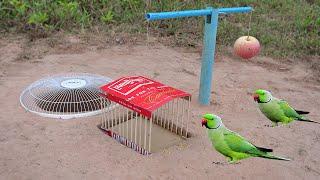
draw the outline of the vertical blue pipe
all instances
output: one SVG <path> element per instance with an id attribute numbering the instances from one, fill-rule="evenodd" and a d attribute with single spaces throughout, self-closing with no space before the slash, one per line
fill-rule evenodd
<path id="1" fill-rule="evenodd" d="M 204 39 L 204 48 L 202 52 L 202 64 L 201 71 L 200 84 L 199 99 L 198 99 L 200 104 L 204 105 L 208 105 L 210 104 L 211 94 L 212 76 L 214 60 L 214 55 L 216 42 L 216 38 L 218 23 L 218 16 L 219 10 L 217 9 L 213 9 L 210 7 L 206 8 L 208 9 L 212 9 L 212 14 L 205 17 Z"/>

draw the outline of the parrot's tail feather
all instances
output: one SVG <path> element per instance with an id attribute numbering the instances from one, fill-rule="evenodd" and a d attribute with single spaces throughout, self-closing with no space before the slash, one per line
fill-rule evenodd
<path id="1" fill-rule="evenodd" d="M 269 159 L 280 160 L 287 161 L 291 161 L 291 159 L 280 157 L 272 155 L 268 155 L 270 154 L 262 156 L 262 157 Z"/>
<path id="2" fill-rule="evenodd" d="M 299 114 L 301 115 L 304 114 L 309 114 L 310 112 L 298 110 L 294 110 Z"/>
<path id="3" fill-rule="evenodd" d="M 255 146 L 257 149 L 263 152 L 273 152 L 273 149 L 271 149 L 260 147 Z"/>
<path id="4" fill-rule="evenodd" d="M 300 118 L 296 120 L 301 121 L 302 121 L 315 123 L 320 124 L 320 122 L 313 121 L 308 119 L 302 119 Z"/>

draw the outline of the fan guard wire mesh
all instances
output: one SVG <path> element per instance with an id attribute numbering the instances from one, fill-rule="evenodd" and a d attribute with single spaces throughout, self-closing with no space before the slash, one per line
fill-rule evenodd
<path id="1" fill-rule="evenodd" d="M 110 78 L 98 75 L 85 73 L 69 73 L 67 74 L 60 74 L 38 80 L 29 86 L 21 93 L 20 100 L 21 104 L 26 110 L 44 117 L 67 119 L 92 116 L 101 113 L 101 111 L 109 108 L 111 103 L 107 101 L 103 101 L 101 100 L 99 87 L 112 81 Z"/>

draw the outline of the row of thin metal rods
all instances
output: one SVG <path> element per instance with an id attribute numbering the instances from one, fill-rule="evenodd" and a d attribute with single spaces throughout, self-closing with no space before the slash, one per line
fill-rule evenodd
<path id="1" fill-rule="evenodd" d="M 66 90 L 54 91 L 55 93 L 48 94 L 44 93 L 36 93 L 40 95 L 35 94 L 29 89 L 31 98 L 25 97 L 26 99 L 25 105 L 31 106 L 28 104 L 34 104 L 30 107 L 39 107 L 44 110 L 50 111 L 51 112 L 55 112 L 63 114 L 68 113 L 72 113 L 76 112 L 78 113 L 96 110 L 98 110 L 101 108 L 99 107 L 100 101 L 99 94 L 94 92 L 90 89 L 84 88 L 85 89 L 71 90 Z"/>
<path id="2" fill-rule="evenodd" d="M 150 119 L 140 114 L 118 104 L 113 102 L 109 106 L 110 109 L 103 107 L 102 124 L 102 128 L 113 132 L 117 131 L 118 135 L 124 137 L 128 140 L 142 147 L 146 150 L 151 151 L 151 142 L 152 124 L 155 123 L 170 131 L 175 133 L 184 137 L 188 137 L 188 124 L 190 117 L 190 97 L 187 99 L 177 98 L 167 103 L 161 107 L 156 110 L 152 115 Z M 101 106 L 105 106 L 106 103 L 101 102 Z M 144 133 L 142 133 L 142 129 L 144 129 Z M 148 124 L 148 119 L 150 121 Z"/>
<path id="3" fill-rule="evenodd" d="M 190 117 L 190 97 L 187 98 L 189 99 L 185 99 L 179 98 L 174 99 L 157 110 L 155 114 L 156 115 L 155 119 L 155 123 L 175 133 L 184 137 L 188 137 L 188 124 Z"/>
<path id="4" fill-rule="evenodd" d="M 151 123 L 148 123 L 148 119 L 144 116 L 130 110 L 129 109 L 122 106 L 119 106 L 109 111 L 108 110 L 108 108 L 103 108 L 104 114 L 103 112 L 102 121 L 102 128 L 105 129 L 111 130 L 112 133 L 116 132 L 121 136 L 143 148 L 149 152 L 151 151 L 151 142 L 152 122 L 153 118 L 151 117 L 150 119 Z M 116 104 L 113 101 L 109 107 L 115 107 Z M 142 129 L 144 129 L 144 133 L 143 134 Z M 106 111 L 107 111 L 109 112 L 107 114 Z M 129 124 L 130 122 L 130 126 L 129 128 Z"/>

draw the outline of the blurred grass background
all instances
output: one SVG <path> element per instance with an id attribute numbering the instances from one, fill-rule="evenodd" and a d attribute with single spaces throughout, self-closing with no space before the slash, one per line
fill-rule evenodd
<path id="1" fill-rule="evenodd" d="M 194 46 L 202 43 L 203 27 L 203 18 L 188 18 L 182 19 L 164 20 L 147 23 L 144 18 L 144 12 L 150 12 L 171 11 L 204 8 L 208 6 L 219 7 L 253 6 L 254 10 L 252 18 L 250 35 L 255 36 L 263 46 L 263 55 L 274 57 L 291 57 L 316 56 L 320 56 L 320 0 L 216 0 L 212 1 L 206 0 L 0 0 L 0 33 L 30 33 L 35 37 L 40 38 L 62 30 L 73 33 L 98 27 L 100 29 L 106 32 L 128 33 L 133 34 L 137 33 L 141 34 L 147 32 L 147 26 L 149 26 L 149 33 L 154 36 L 172 38 L 175 46 Z M 231 46 L 238 37 L 247 34 L 250 14 L 236 14 L 225 16 L 221 16 L 219 22 L 217 41 L 219 46 Z"/>

